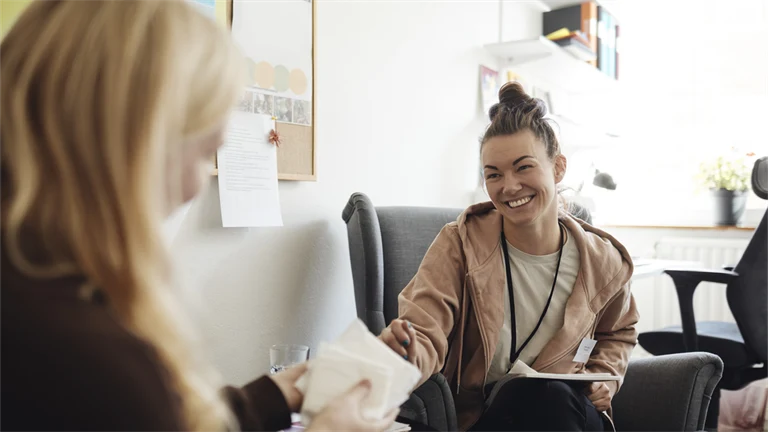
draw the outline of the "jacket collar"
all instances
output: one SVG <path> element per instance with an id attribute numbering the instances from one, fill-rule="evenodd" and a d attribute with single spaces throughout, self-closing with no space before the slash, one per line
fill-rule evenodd
<path id="1" fill-rule="evenodd" d="M 631 258 L 625 247 L 611 235 L 568 214 L 561 219 L 574 239 L 579 250 L 581 261 L 579 276 L 580 282 L 599 291 L 609 285 L 618 283 L 622 285 L 628 282 L 633 272 L 633 266 Z M 502 224 L 502 215 L 496 209 L 491 201 L 470 206 L 460 215 L 457 221 L 459 234 L 462 241 L 467 262 L 467 270 L 470 272 L 498 256 L 500 245 L 500 236 Z"/>

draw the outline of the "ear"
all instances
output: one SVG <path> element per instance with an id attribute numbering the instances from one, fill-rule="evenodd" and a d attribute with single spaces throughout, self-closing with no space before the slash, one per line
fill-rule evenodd
<path id="1" fill-rule="evenodd" d="M 565 175 L 567 168 L 567 160 L 565 156 L 561 154 L 556 156 L 554 163 L 555 177 L 555 183 L 558 184 L 562 181 Z"/>

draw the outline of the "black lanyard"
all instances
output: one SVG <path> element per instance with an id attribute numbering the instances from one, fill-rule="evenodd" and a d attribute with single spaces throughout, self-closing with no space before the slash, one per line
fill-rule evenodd
<path id="1" fill-rule="evenodd" d="M 507 241 L 504 234 L 502 225 L 501 242 L 505 261 L 506 271 L 507 287 L 509 292 L 511 319 L 511 332 L 512 344 L 510 350 L 510 363 L 513 364 L 538 330 L 548 310 L 555 290 L 564 243 L 564 237 L 563 226 L 559 223 L 560 233 L 560 248 L 559 248 L 557 265 L 551 290 L 545 307 L 534 329 L 518 350 L 515 350 L 517 340 L 516 329 L 516 323 L 514 298 L 510 262 L 507 245 Z"/>

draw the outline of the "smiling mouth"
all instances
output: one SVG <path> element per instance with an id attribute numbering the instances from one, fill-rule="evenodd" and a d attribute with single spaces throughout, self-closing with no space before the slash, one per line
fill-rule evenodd
<path id="1" fill-rule="evenodd" d="M 524 206 L 531 202 L 535 195 L 533 195 L 526 197 L 522 198 L 512 201 L 507 201 L 506 203 L 509 208 L 516 209 Z"/>

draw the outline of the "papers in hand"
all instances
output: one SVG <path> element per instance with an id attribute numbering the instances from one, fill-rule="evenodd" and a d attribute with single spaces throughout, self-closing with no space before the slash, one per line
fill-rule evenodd
<path id="1" fill-rule="evenodd" d="M 371 333 L 360 320 L 355 320 L 339 338 L 332 343 L 321 343 L 316 357 L 309 362 L 308 371 L 297 381 L 296 387 L 305 395 L 301 413 L 303 424 L 308 425 L 311 421 L 312 417 L 322 411 L 330 402 L 344 394 L 363 380 L 368 379 L 371 383 L 371 390 L 368 396 L 363 402 L 363 413 L 366 418 L 380 419 L 406 401 L 421 377 L 420 370 L 402 358 Z"/>
<path id="2" fill-rule="evenodd" d="M 385 430 L 385 432 L 406 432 L 411 430 L 411 426 L 407 424 L 401 423 L 396 421 Z M 285 429 L 281 432 L 299 432 L 305 430 L 305 427 L 301 423 L 300 415 L 297 415 L 299 418 L 293 422 L 292 427 Z"/>

